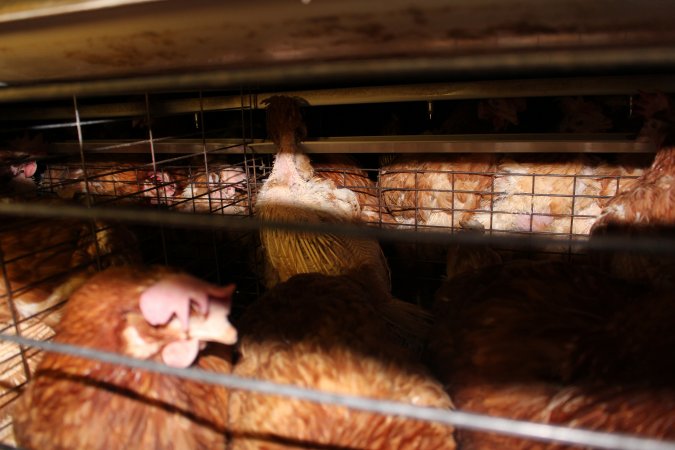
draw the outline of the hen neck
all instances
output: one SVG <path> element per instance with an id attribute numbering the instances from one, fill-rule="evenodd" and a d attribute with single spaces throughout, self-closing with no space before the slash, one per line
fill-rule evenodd
<path id="1" fill-rule="evenodd" d="M 304 154 L 298 151 L 297 145 L 293 139 L 287 138 L 282 138 L 279 147 L 279 151 L 276 156 L 274 166 L 270 178 L 290 185 L 296 183 L 305 182 L 312 178 L 313 172 L 308 157 Z"/>
<path id="2" fill-rule="evenodd" d="M 658 151 L 653 162 L 651 171 L 653 172 L 660 173 L 675 174 L 675 146 L 670 146 L 662 148 Z"/>

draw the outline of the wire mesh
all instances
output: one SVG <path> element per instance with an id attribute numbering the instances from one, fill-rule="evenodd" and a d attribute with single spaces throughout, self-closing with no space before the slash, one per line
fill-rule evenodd
<path id="1" fill-rule="evenodd" d="M 494 417 L 466 412 L 418 406 L 409 404 L 322 391 L 284 384 L 239 377 L 235 375 L 219 374 L 193 368 L 185 369 L 170 367 L 156 362 L 131 358 L 113 353 L 64 344 L 38 341 L 15 336 L 0 334 L 0 340 L 10 341 L 44 349 L 48 351 L 85 357 L 89 359 L 137 368 L 142 370 L 165 374 L 233 388 L 311 401 L 316 403 L 342 405 L 354 409 L 407 417 L 415 419 L 449 424 L 472 429 L 487 431 L 496 431 L 510 435 L 519 436 L 545 441 L 587 445 L 597 448 L 624 450 L 632 449 L 671 450 L 675 449 L 675 442 L 668 442 L 628 435 L 600 432 Z"/>
<path id="2" fill-rule="evenodd" d="M 1 328 L 2 332 L 41 341 L 53 336 L 52 328 L 40 328 L 47 313 L 58 309 L 74 286 L 67 283 L 71 275 L 105 268 L 115 256 L 134 259 L 124 246 L 111 245 L 110 236 L 119 229 L 118 220 L 136 236 L 141 255 L 137 260 L 147 264 L 173 265 L 217 283 L 237 282 L 239 295 L 253 299 L 262 293 L 260 254 L 249 250 L 258 246 L 257 231 L 263 226 L 368 236 L 389 240 L 392 245 L 384 248 L 394 270 L 417 265 L 415 272 L 407 272 L 409 287 L 395 286 L 404 297 L 424 304 L 442 280 L 448 244 L 490 244 L 505 255 L 535 248 L 541 256 L 574 259 L 593 246 L 615 248 L 638 244 L 619 240 L 586 242 L 591 227 L 606 202 L 640 176 L 645 165 L 626 168 L 617 163 L 579 164 L 577 156 L 555 166 L 519 161 L 519 156 L 505 156 L 485 170 L 465 170 L 453 166 L 453 159 L 440 159 L 442 167 L 393 166 L 362 165 L 360 155 L 355 155 L 354 163 L 314 157 L 316 175 L 359 194 L 364 228 L 345 225 L 261 224 L 254 220 L 256 196 L 272 168 L 272 157 L 258 154 L 247 144 L 258 137 L 253 94 L 242 90 L 237 122 L 217 125 L 222 118 L 217 111 L 204 111 L 202 91 L 194 94 L 199 100 L 199 110 L 183 115 L 155 117 L 152 113 L 152 95 L 143 95 L 146 111 L 142 117 L 105 120 L 88 120 L 80 118 L 77 98 L 73 99 L 74 122 L 31 125 L 24 129 L 76 132 L 79 159 L 46 160 L 37 195 L 84 202 L 86 210 L 70 203 L 45 204 L 31 212 L 17 204 L 0 205 L 1 214 L 26 214 L 38 217 L 34 223 L 46 223 L 55 228 L 78 228 L 74 236 L 30 245 L 27 252 L 17 255 L 7 252 L 4 236 L 18 231 L 19 225 L 10 224 L 0 234 L 5 292 L 1 298 L 13 314 Z M 7 380 L 16 371 L 16 378 L 1 395 L 0 411 L 4 411 L 28 380 L 40 353 L 15 342 L 1 348 L 0 360 Z M 53 273 L 46 273 L 18 287 L 12 284 L 11 268 L 23 261 L 38 260 L 43 252 L 69 252 L 69 260 Z M 61 299 L 27 315 L 14 303 L 35 287 L 49 286 L 58 291 L 65 284 Z M 202 141 L 200 152 L 176 155 L 156 152 L 155 142 L 196 136 Z M 209 150 L 205 142 L 214 134 L 231 137 L 236 127 L 244 152 L 235 156 L 227 154 L 230 144 Z M 563 437 L 564 442 L 588 442 L 610 449 L 655 444 L 621 437 L 617 440 L 597 441 Z M 123 125 L 134 141 L 100 145 L 90 152 L 83 145 L 117 132 Z M 640 241 L 645 250 L 673 251 L 661 241 Z M 110 154 L 139 144 L 146 147 L 146 153 Z M 0 416 L 0 437 L 7 436 L 10 425 L 8 416 Z M 401 244 L 413 244 L 415 258 L 410 258 L 409 247 L 401 250 Z M 506 430 L 490 424 L 489 420 L 477 428 Z M 483 235 L 459 233 L 468 229 L 484 230 Z M 71 221 L 56 224 L 47 218 L 60 217 Z M 392 405 L 382 401 L 375 409 L 384 411 Z M 391 185 L 382 181 L 391 176 L 399 178 Z M 334 397 L 318 397 L 322 401 L 339 401 Z M 463 423 L 451 418 L 446 410 L 448 423 Z M 180 117 L 181 127 L 172 126 Z M 235 308 L 246 308 L 244 301 Z M 665 442 L 662 448 L 674 448 Z"/>

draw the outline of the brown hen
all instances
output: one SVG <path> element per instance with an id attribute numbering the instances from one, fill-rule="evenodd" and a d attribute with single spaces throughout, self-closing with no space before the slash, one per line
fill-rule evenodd
<path id="1" fill-rule="evenodd" d="M 594 99 L 579 97 L 563 97 L 558 100 L 561 109 L 562 117 L 557 130 L 564 133 L 598 133 L 610 130 L 613 126 L 613 122 L 603 110 L 602 105 Z"/>
<path id="2" fill-rule="evenodd" d="M 490 195 L 496 160 L 493 155 L 400 155 L 395 161 L 383 167 L 379 182 L 385 205 L 400 224 L 410 226 L 455 228 L 462 222 L 468 222 L 479 208 L 482 197 Z"/>
<path id="3" fill-rule="evenodd" d="M 104 449 L 117 448 L 208 449 L 225 447 L 228 403 L 228 393 L 226 388 L 79 358 L 74 356 L 49 353 L 45 356 L 26 392 L 19 400 L 14 413 L 14 429 L 19 445 L 31 449 Z M 228 347 L 207 348 L 199 357 L 200 342 L 211 341 L 233 344 L 237 335 L 226 319 L 233 287 L 220 288 L 167 269 L 114 268 L 98 274 L 71 297 L 56 332 L 55 342 L 83 346 L 182 367 L 189 365 L 194 358 L 198 367 L 212 372 L 229 373 L 231 369 Z M 180 311 L 188 311 L 192 309 L 185 318 Z"/>
<path id="4" fill-rule="evenodd" d="M 675 311 L 668 292 L 644 292 L 644 288 L 623 283 L 591 268 L 555 262 L 536 263 L 520 262 L 489 268 L 453 279 L 438 292 L 436 322 L 429 348 L 429 356 L 435 371 L 446 385 L 458 409 L 497 416 L 604 431 L 620 432 L 661 439 L 675 439 L 675 364 L 669 356 L 675 343 L 671 329 Z M 478 431 L 458 430 L 458 444 L 466 448 L 554 449 L 567 448 L 560 444 L 539 442 Z"/>
<path id="5" fill-rule="evenodd" d="M 298 143 L 306 134 L 298 99 L 281 96 L 268 98 L 267 120 L 268 124 L 268 133 L 279 149 L 270 175 L 258 194 L 256 205 L 256 216 L 265 221 L 313 224 L 331 223 L 362 224 L 363 212 L 356 193 L 350 189 L 338 188 L 332 180 L 316 177 L 308 156 L 300 151 Z M 379 243 L 373 239 L 349 237 L 323 233 L 286 231 L 278 228 L 261 228 L 260 236 L 265 256 L 265 281 L 268 288 L 297 274 L 317 272 L 328 275 L 338 275 L 360 271 L 368 273 L 371 281 L 386 292 L 390 292 L 390 281 L 389 268 Z M 402 332 L 409 334 L 414 341 L 423 333 L 426 325 L 427 315 L 414 305 L 390 297 L 388 302 L 381 302 L 381 313 L 398 323 Z"/>
<path id="6" fill-rule="evenodd" d="M 370 179 L 366 171 L 359 168 L 357 162 L 348 155 L 340 154 L 321 155 L 312 164 L 316 177 L 333 181 L 337 188 L 344 188 L 353 191 L 361 208 L 361 222 L 366 223 L 371 223 L 387 225 L 395 224 L 396 221 L 381 201 L 377 185 L 374 181 Z"/>
<path id="7" fill-rule="evenodd" d="M 106 266 L 140 262 L 140 254 L 137 248 L 135 238 L 127 229 L 120 225 L 110 225 L 98 222 L 92 225 L 82 221 L 70 220 L 31 221 L 26 223 L 13 219 L 7 229 L 0 231 L 0 246 L 3 258 L 3 268 L 0 295 L 6 299 L 0 307 L 0 321 L 7 322 L 12 316 L 9 307 L 10 301 L 20 318 L 28 318 L 40 313 L 42 320 L 51 327 L 58 322 L 59 313 L 51 310 L 67 299 L 70 293 L 85 281 L 96 270 L 97 265 Z M 96 239 L 92 233 L 94 227 L 96 231 Z"/>
<path id="8" fill-rule="evenodd" d="M 279 149 L 270 175 L 258 194 L 256 205 L 256 215 L 265 221 L 275 221 L 317 224 L 324 223 L 361 223 L 362 212 L 357 196 L 352 190 L 338 188 L 332 180 L 316 177 L 308 156 L 299 150 L 298 143 L 304 137 L 306 132 L 297 100 L 289 97 L 278 96 L 268 99 L 268 133 Z M 342 274 L 357 267 L 366 266 L 373 271 L 373 278 L 386 287 L 390 284 L 388 267 L 378 243 L 374 240 L 308 233 L 298 233 L 266 228 L 261 230 L 261 239 L 267 260 L 276 272 L 278 281 L 285 281 L 295 274 L 316 272 L 334 275 Z M 268 280 L 267 284 L 270 288 L 277 280 Z"/>
<path id="9" fill-rule="evenodd" d="M 646 122 L 642 132 L 643 137 L 653 140 L 659 149 L 650 168 L 627 189 L 609 201 L 591 230 L 593 236 L 620 234 L 632 236 L 673 237 L 675 228 L 675 146 L 673 128 L 675 121 L 675 113 L 672 109 L 669 98 L 661 94 L 652 96 L 643 96 L 642 100 L 636 104 L 645 115 Z M 675 257 L 671 254 L 653 255 L 624 251 L 606 253 L 598 253 L 594 255 L 598 263 L 614 273 L 625 278 L 672 286 L 675 281 Z M 655 120 L 658 125 L 650 126 Z M 653 117 L 659 117 L 658 121 Z"/>
<path id="10" fill-rule="evenodd" d="M 28 194 L 33 193 L 37 190 L 37 185 L 34 178 L 38 168 L 36 162 L 36 158 L 45 154 L 46 146 L 41 134 L 32 138 L 26 134 L 24 136 L 13 140 L 4 145 L 0 145 L 0 193 L 4 196 L 9 196 L 19 194 L 24 196 Z"/>
<path id="11" fill-rule="evenodd" d="M 92 233 L 92 226 L 84 222 L 72 220 L 29 221 L 25 223 L 17 220 L 10 220 L 8 229 L 0 231 L 0 247 L 3 257 L 2 271 L 0 283 L 0 328 L 11 335 L 19 332 L 22 336 L 35 339 L 47 339 L 53 336 L 53 328 L 60 320 L 63 305 L 73 291 L 86 281 L 99 268 L 141 262 L 134 235 L 121 225 L 108 225 L 98 222 L 93 225 L 96 229 L 96 239 Z M 15 395 L 14 389 L 29 380 L 43 353 L 31 348 L 20 350 L 18 345 L 8 342 L 1 342 L 0 349 L 2 353 L 0 369 L 0 392 L 5 400 L 0 407 L 0 422 L 9 421 L 8 410 Z M 11 442 L 9 437 L 2 442 Z"/>
<path id="12" fill-rule="evenodd" d="M 42 177 L 41 185 L 43 189 L 50 190 L 63 199 L 75 199 L 89 192 L 97 202 L 142 202 L 157 197 L 156 180 L 152 175 L 152 171 L 130 163 L 108 161 L 91 163 L 86 170 L 86 177 L 81 165 L 77 164 L 56 165 L 48 167 Z"/>
<path id="13" fill-rule="evenodd" d="M 625 158 L 612 165 L 584 155 L 571 157 L 559 155 L 531 156 L 516 155 L 500 159 L 494 181 L 494 196 L 483 196 L 480 209 L 494 213 L 475 213 L 472 218 L 480 223 L 487 229 L 506 231 L 522 231 L 567 234 L 588 234 L 591 226 L 607 201 L 618 192 L 627 189 L 637 176 L 642 174 L 641 162 Z"/>
<path id="14" fill-rule="evenodd" d="M 329 276 L 318 274 L 307 274 L 296 276 L 274 288 L 248 308 L 240 324 L 241 337 L 239 349 L 241 356 L 234 369 L 234 374 L 333 392 L 392 400 L 441 408 L 451 408 L 452 404 L 440 385 L 419 365 L 413 352 L 404 347 L 378 310 L 378 303 L 388 302 L 388 294 L 372 283 L 367 275 Z M 320 404 L 234 390 L 231 397 L 230 421 L 233 432 L 233 449 L 331 448 L 406 449 L 454 449 L 453 428 L 442 425 L 357 411 L 344 407 Z"/>
<path id="15" fill-rule="evenodd" d="M 221 164 L 209 164 L 208 177 L 205 169 L 198 169 L 179 174 L 166 172 L 175 184 L 175 188 L 167 190 L 167 197 L 161 196 L 159 202 L 168 205 L 177 210 L 189 212 L 209 212 L 221 214 L 243 215 L 248 213 L 248 204 L 246 190 L 247 177 L 244 171 L 236 166 Z"/>

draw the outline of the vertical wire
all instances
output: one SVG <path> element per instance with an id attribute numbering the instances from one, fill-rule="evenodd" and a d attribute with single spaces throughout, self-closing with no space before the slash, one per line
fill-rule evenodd
<path id="1" fill-rule="evenodd" d="M 383 215 L 382 211 L 383 207 L 383 197 L 381 184 L 382 172 L 382 167 L 379 163 L 380 167 L 376 170 L 378 170 L 376 187 L 377 200 L 378 210 L 379 226 L 383 228 Z"/>
<path id="2" fill-rule="evenodd" d="M 418 227 L 419 201 L 419 197 L 418 176 L 419 172 L 415 170 L 414 175 L 414 230 L 418 232 Z"/>
<path id="3" fill-rule="evenodd" d="M 498 170 L 496 166 L 494 172 L 491 178 L 491 182 L 490 205 L 489 224 L 490 228 L 489 235 L 493 235 L 493 227 L 494 205 L 494 196 L 495 182 Z"/>
<path id="4" fill-rule="evenodd" d="M 533 173 L 531 176 L 532 177 L 531 190 L 531 202 L 529 226 L 529 232 L 532 233 L 533 231 L 533 220 L 534 210 L 535 188 L 535 180 L 536 174 Z"/>
<path id="5" fill-rule="evenodd" d="M 199 92 L 199 100 L 200 106 L 199 117 L 201 130 L 203 157 L 206 176 L 206 183 L 208 200 L 209 212 L 213 214 L 212 198 L 211 200 L 212 187 L 210 183 L 210 175 L 208 158 L 206 144 L 206 138 L 204 114 L 203 97 L 201 89 Z M 216 274 L 216 279 L 218 284 L 222 284 L 222 277 L 220 265 L 218 246 L 218 242 L 216 234 L 216 229 L 212 229 L 211 234 Z M 223 215 L 224 211 L 222 201 L 222 190 L 219 191 L 221 200 L 220 205 L 220 211 Z M 217 188 L 222 189 L 221 183 L 218 183 Z M 193 208 L 195 207 L 194 203 L 195 199 L 193 199 Z M 193 197 L 194 195 L 194 187 L 193 189 Z"/>
<path id="6" fill-rule="evenodd" d="M 249 154 L 250 150 L 247 144 L 245 114 L 244 110 L 245 106 L 244 101 L 244 95 L 243 88 L 240 89 L 240 105 L 242 128 L 242 143 L 244 151 L 244 167 L 247 177 L 247 181 L 246 185 L 247 189 L 248 204 L 249 216 L 253 216 L 253 203 L 252 192 L 249 173 Z M 253 97 L 251 93 L 249 93 L 249 112 L 251 139 L 253 135 Z M 255 156 L 250 156 L 253 160 L 253 180 L 257 181 L 257 176 L 255 160 Z"/>
<path id="7" fill-rule="evenodd" d="M 198 197 L 196 197 L 195 188 L 196 190 L 195 182 L 196 174 L 196 170 L 193 170 L 191 162 L 187 167 L 187 181 L 186 181 L 191 188 L 191 198 L 189 199 L 189 203 L 192 209 L 192 213 L 197 213 L 197 203 Z M 185 201 L 184 196 L 179 200 L 181 203 Z M 207 188 L 208 191 L 208 185 Z"/>
<path id="8" fill-rule="evenodd" d="M 455 233 L 455 226 L 454 222 L 455 212 L 455 173 L 454 169 L 451 173 L 451 222 L 450 226 L 451 234 Z"/>
<path id="9" fill-rule="evenodd" d="M 576 174 L 574 174 L 573 179 L 573 184 L 572 201 L 571 208 L 570 227 L 570 231 L 568 236 L 569 240 L 568 249 L 568 261 L 572 262 L 572 241 L 574 237 L 574 220 L 576 212 L 575 210 L 576 206 L 576 188 L 578 179 Z"/>
<path id="10" fill-rule="evenodd" d="M 73 96 L 73 101 L 76 127 L 78 136 L 78 142 L 81 167 L 83 172 L 86 204 L 87 208 L 91 208 L 92 204 L 92 200 L 89 183 L 89 180 L 85 158 L 83 139 L 83 135 L 78 104 L 76 96 Z M 100 246 L 99 247 L 97 225 L 95 220 L 91 219 L 89 222 L 89 226 L 95 249 L 95 257 L 97 272 L 102 270 Z"/>
<path id="11" fill-rule="evenodd" d="M 203 152 L 204 164 L 206 175 L 206 182 L 209 208 L 209 212 L 213 211 L 212 207 L 210 179 L 209 166 L 206 145 L 205 125 L 204 118 L 203 95 L 201 89 L 199 93 L 200 115 L 199 113 L 201 131 L 202 145 Z M 218 185 L 219 189 L 222 186 Z M 193 189 L 193 195 L 194 193 L 194 187 Z"/>
<path id="12" fill-rule="evenodd" d="M 157 173 L 157 166 L 155 154 L 154 143 L 150 111 L 149 96 L 147 92 L 145 93 L 146 119 L 148 128 L 150 148 L 154 176 L 156 179 Z M 164 227 L 161 223 L 159 227 L 165 266 L 170 264 L 169 263 Z M 158 206 L 158 208 L 161 203 L 160 187 L 156 187 Z"/>
<path id="13" fill-rule="evenodd" d="M 244 92 L 243 87 L 240 90 L 240 106 L 242 129 L 242 142 L 244 154 L 244 168 L 246 175 L 246 184 L 248 203 L 248 214 L 250 218 L 254 215 L 253 193 L 250 180 L 253 179 L 257 189 L 257 166 L 254 154 L 247 144 L 245 116 Z M 250 137 L 253 138 L 253 108 L 257 106 L 257 98 L 249 90 L 248 97 L 249 116 L 250 128 Z M 264 254 L 261 260 L 257 254 L 253 256 L 257 269 L 257 273 L 264 273 L 265 265 Z M 261 296 L 261 284 L 258 276 L 256 276 L 255 288 L 257 297 Z M 249 158 L 251 159 L 252 167 L 253 177 L 250 176 L 251 167 L 249 165 Z"/>
<path id="14" fill-rule="evenodd" d="M 414 230 L 417 234 L 419 232 L 418 225 L 418 216 L 420 212 L 419 199 L 419 189 L 418 176 L 420 172 L 416 170 L 414 173 Z M 415 238 L 414 244 L 414 248 L 416 267 L 420 267 L 420 263 L 423 258 L 421 246 Z M 422 300 L 418 289 L 415 294 L 415 301 L 417 305 L 421 305 Z M 415 281 L 418 286 L 421 285 L 420 281 L 420 272 L 419 269 L 415 271 Z"/>
<path id="15" fill-rule="evenodd" d="M 86 201 L 86 206 L 91 208 L 91 201 L 88 176 L 87 169 L 85 162 L 84 150 L 83 141 L 83 136 L 81 124 L 78 104 L 76 96 L 73 96 L 73 100 L 75 119 L 75 125 L 77 130 L 80 159 L 84 180 L 84 189 Z"/>
<path id="16" fill-rule="evenodd" d="M 5 288 L 7 296 L 7 301 L 14 329 L 17 336 L 21 336 L 21 331 L 19 325 L 19 316 L 14 303 L 13 294 L 8 274 L 4 256 L 4 252 L 0 245 L 0 265 L 2 269 L 2 275 L 4 279 Z M 26 347 L 22 345 L 19 345 L 19 351 L 25 376 L 27 381 L 31 379 L 30 369 L 26 355 L 27 351 Z"/>

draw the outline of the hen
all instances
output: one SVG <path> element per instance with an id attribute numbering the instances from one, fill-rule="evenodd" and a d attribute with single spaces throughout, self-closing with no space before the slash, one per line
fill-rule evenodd
<path id="1" fill-rule="evenodd" d="M 520 156 L 503 157 L 497 166 L 497 173 L 494 179 L 494 196 L 484 196 L 480 209 L 494 214 L 476 213 L 471 217 L 488 229 L 504 231 L 528 231 L 561 234 L 587 234 L 606 201 L 617 193 L 628 188 L 637 176 L 641 175 L 643 169 L 634 158 L 620 158 L 616 164 L 605 163 L 598 159 L 586 156 Z"/>
<path id="2" fill-rule="evenodd" d="M 138 164 L 114 162 L 92 162 L 86 170 L 87 183 L 85 180 L 85 174 L 81 165 L 70 164 L 49 166 L 42 175 L 41 188 L 53 192 L 61 198 L 69 200 L 78 198 L 86 193 L 88 188 L 91 195 L 99 202 L 137 202 L 155 198 L 158 194 L 155 188 L 159 180 L 152 176 L 152 170 L 139 168 Z"/>
<path id="3" fill-rule="evenodd" d="M 652 139 L 659 149 L 650 168 L 627 189 L 609 201 L 591 230 L 593 236 L 620 233 L 636 236 L 665 236 L 672 237 L 675 224 L 675 146 L 673 128 L 675 113 L 672 109 L 669 98 L 662 94 L 644 95 L 636 103 L 636 109 L 645 116 L 646 122 L 641 134 L 641 139 Z M 629 279 L 650 281 L 659 284 L 666 283 L 672 285 L 675 280 L 675 259 L 674 255 L 649 255 L 630 252 L 595 253 L 597 262 L 618 275 Z"/>
<path id="4" fill-rule="evenodd" d="M 21 348 L 17 344 L 7 341 L 1 341 L 0 346 L 0 397 L 0 443 L 7 445 L 16 445 L 12 431 L 12 421 L 10 411 L 26 382 L 30 379 L 43 355 L 41 351 L 35 348 Z M 12 335 L 17 334 L 17 330 L 22 337 L 38 340 L 47 340 L 53 337 L 54 333 L 53 329 L 37 317 L 20 320 L 16 325 L 8 323 L 1 324 L 0 332 Z"/>
<path id="5" fill-rule="evenodd" d="M 195 169 L 183 175 L 175 172 L 164 172 L 164 177 L 169 176 L 170 184 L 165 188 L 167 196 L 161 196 L 159 202 L 180 211 L 199 212 L 209 212 L 223 214 L 242 215 L 248 213 L 248 205 L 246 189 L 247 178 L 245 172 L 240 168 L 236 166 L 220 164 L 210 164 L 208 176 L 204 169 Z"/>
<path id="6" fill-rule="evenodd" d="M 91 224 L 74 220 L 20 222 L 15 219 L 8 229 L 0 231 L 0 246 L 3 258 L 3 269 L 0 296 L 7 299 L 0 308 L 0 321 L 7 322 L 11 317 L 9 302 L 20 318 L 28 318 L 40 314 L 41 319 L 51 327 L 58 322 L 59 313 L 52 309 L 67 299 L 71 292 L 93 273 L 97 264 L 102 266 L 140 262 L 140 257 L 134 236 L 125 228 L 120 225 L 108 225 L 98 222 L 94 224 L 96 235 L 94 240 Z"/>
<path id="7" fill-rule="evenodd" d="M 256 205 L 256 215 L 264 221 L 316 224 L 329 223 L 362 223 L 363 214 L 356 194 L 351 189 L 337 188 L 333 180 L 316 177 L 307 155 L 299 151 L 298 143 L 306 133 L 297 99 L 281 96 L 268 98 L 268 133 L 279 149 L 270 175 L 258 194 Z M 270 287 L 287 280 L 294 275 L 314 272 L 329 275 L 338 275 L 359 271 L 369 273 L 371 282 L 378 285 L 383 291 L 390 292 L 389 267 L 378 242 L 372 239 L 348 237 L 322 233 L 288 231 L 277 228 L 261 228 L 260 237 L 265 255 L 266 285 Z M 423 333 L 427 315 L 416 306 L 396 299 L 390 296 L 389 301 L 381 303 L 381 313 L 395 322 L 415 341 Z"/>
<path id="8" fill-rule="evenodd" d="M 486 244 L 476 244 L 472 245 L 462 244 L 453 244 L 448 248 L 446 258 L 446 271 L 445 275 L 448 280 L 467 272 L 471 272 L 489 266 L 502 263 L 502 256 L 490 246 Z M 478 233 L 483 234 L 484 230 L 473 228 L 468 228 L 460 231 L 460 233 Z"/>
<path id="9" fill-rule="evenodd" d="M 416 361 L 415 355 L 402 344 L 378 311 L 378 303 L 388 302 L 388 294 L 370 280 L 366 273 L 349 276 L 329 276 L 318 274 L 297 275 L 274 288 L 249 307 L 238 325 L 241 335 L 239 350 L 241 356 L 234 368 L 234 374 L 333 392 L 392 400 L 441 408 L 452 408 L 452 403 L 440 385 Z M 351 410 L 345 407 L 319 404 L 233 390 L 230 400 L 230 419 L 234 449 L 330 448 L 407 449 L 454 449 L 453 428 L 442 425 Z"/>
<path id="10" fill-rule="evenodd" d="M 186 448 L 197 449 L 225 448 L 227 423 L 228 393 L 225 388 L 88 360 L 73 356 L 49 353 L 45 356 L 25 393 L 18 401 L 14 415 L 14 429 L 19 445 L 32 449 Z M 198 355 L 205 341 L 232 344 L 236 341 L 236 330 L 227 322 L 233 286 L 219 287 L 167 269 L 114 268 L 98 274 L 73 294 L 66 306 L 63 318 L 56 331 L 55 342 L 78 345 L 183 367 L 194 364 L 205 370 L 228 374 L 231 370 L 228 347 L 207 348 Z"/>
<path id="11" fill-rule="evenodd" d="M 337 188 L 349 189 L 355 193 L 361 209 L 361 222 L 368 223 L 389 225 L 397 223 L 380 199 L 377 183 L 370 179 L 367 172 L 359 168 L 357 162 L 348 155 L 340 154 L 332 154 L 330 155 L 320 155 L 317 161 L 312 162 L 316 177 L 333 181 Z"/>
<path id="12" fill-rule="evenodd" d="M 451 109 L 435 133 L 448 134 L 511 132 L 521 126 L 521 113 L 527 110 L 528 100 L 524 98 L 494 98 L 477 101 L 473 100 L 455 100 L 447 104 Z"/>
<path id="13" fill-rule="evenodd" d="M 45 143 L 41 135 L 31 138 L 27 135 L 21 138 L 15 139 L 0 148 L 0 194 L 4 195 L 23 194 L 30 193 L 36 191 L 37 185 L 34 178 L 38 169 L 36 161 L 36 157 L 44 155 L 46 148 Z"/>
<path id="14" fill-rule="evenodd" d="M 12 152 L 0 152 L 0 160 L 4 161 L 0 169 L 0 191 L 3 195 L 12 194 L 17 194 L 25 192 L 35 191 L 38 187 L 33 179 L 37 169 L 37 165 L 35 161 L 28 160 L 26 156 L 18 156 Z"/>
<path id="15" fill-rule="evenodd" d="M 0 285 L 0 328 L 11 334 L 18 332 L 26 338 L 47 339 L 53 335 L 53 328 L 60 320 L 63 304 L 74 290 L 93 274 L 98 266 L 102 267 L 139 262 L 140 255 L 136 247 L 135 237 L 125 228 L 119 225 L 108 225 L 98 222 L 93 225 L 96 229 L 96 239 L 92 233 L 91 225 L 76 220 L 25 221 L 11 220 L 7 229 L 0 231 L 0 246 L 3 258 Z M 34 349 L 20 350 L 16 344 L 3 342 L 0 349 L 3 353 L 0 386 L 5 401 L 0 408 L 0 421 L 8 420 L 6 407 L 11 403 L 15 388 L 29 379 L 42 354 Z"/>
<path id="16" fill-rule="evenodd" d="M 596 133 L 608 131 L 613 127 L 613 122 L 605 113 L 601 105 L 595 101 L 581 97 L 564 97 L 559 100 L 562 116 L 559 126 L 558 131 L 565 133 Z"/>
<path id="17" fill-rule="evenodd" d="M 645 292 L 643 287 L 628 285 L 591 268 L 553 262 L 538 263 L 520 262 L 495 266 L 456 278 L 446 283 L 437 298 L 436 323 L 429 347 L 429 356 L 436 373 L 446 385 L 458 409 L 498 416 L 598 430 L 631 433 L 662 439 L 675 439 L 675 363 L 668 357 L 675 342 L 671 331 L 675 310 L 668 292 Z M 510 448 L 515 449 L 559 449 L 563 445 L 531 441 L 489 433 L 458 430 L 458 445 L 474 449 Z"/>
<path id="18" fill-rule="evenodd" d="M 518 126 L 520 121 L 519 118 L 519 113 L 526 111 L 527 107 L 527 100 L 524 98 L 496 98 L 492 99 L 481 100 L 478 104 L 478 117 L 482 120 L 492 123 L 492 131 L 504 131 L 511 126 Z"/>
<path id="19" fill-rule="evenodd" d="M 400 224 L 409 226 L 454 228 L 471 219 L 485 195 L 490 195 L 493 175 L 496 161 L 494 155 L 400 155 L 395 161 L 382 167 L 379 183 L 385 205 Z"/>
<path id="20" fill-rule="evenodd" d="M 323 223 L 360 223 L 362 212 L 357 196 L 352 190 L 337 188 L 333 181 L 316 177 L 307 155 L 299 152 L 298 143 L 306 134 L 297 101 L 288 97 L 277 96 L 269 99 L 267 112 L 269 134 L 279 149 L 270 175 L 258 194 L 256 205 L 256 215 L 265 221 L 276 221 L 318 224 Z M 267 260 L 278 274 L 278 281 L 284 281 L 296 274 L 316 272 L 337 275 L 365 265 L 373 271 L 374 280 L 385 286 L 389 286 L 389 274 L 388 267 L 378 243 L 373 240 L 349 238 L 339 236 L 289 232 L 283 230 L 266 228 L 261 231 L 261 239 Z"/>
<path id="21" fill-rule="evenodd" d="M 490 195 L 496 160 L 494 155 L 409 155 L 397 155 L 394 160 L 382 167 L 379 183 L 384 204 L 402 229 L 412 229 L 424 231 L 449 232 L 454 228 L 476 228 L 472 218 L 480 207 L 482 199 Z M 391 264 L 407 273 L 421 273 L 424 279 L 397 279 L 395 288 L 407 296 L 415 295 L 420 303 L 430 298 L 437 286 L 428 281 L 442 274 L 442 265 L 447 249 L 440 245 L 397 243 L 393 246 L 396 257 Z M 473 248 L 462 255 L 471 258 Z M 452 250 L 446 254 L 452 259 L 454 254 Z"/>

